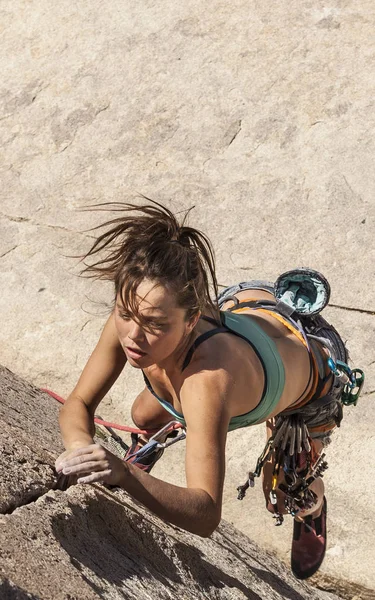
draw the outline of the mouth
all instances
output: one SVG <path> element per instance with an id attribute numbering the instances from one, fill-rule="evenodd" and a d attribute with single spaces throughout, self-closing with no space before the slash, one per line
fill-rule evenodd
<path id="1" fill-rule="evenodd" d="M 125 347 L 126 349 L 127 354 L 132 358 L 135 359 L 139 359 L 147 355 L 146 354 L 146 353 L 139 350 L 135 348 L 129 347 Z"/>

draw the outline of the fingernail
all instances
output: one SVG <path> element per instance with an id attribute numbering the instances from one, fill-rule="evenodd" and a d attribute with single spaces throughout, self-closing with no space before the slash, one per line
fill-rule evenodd
<path id="1" fill-rule="evenodd" d="M 63 471 L 64 474 L 69 474 L 71 471 L 71 469 L 69 468 L 64 468 Z"/>

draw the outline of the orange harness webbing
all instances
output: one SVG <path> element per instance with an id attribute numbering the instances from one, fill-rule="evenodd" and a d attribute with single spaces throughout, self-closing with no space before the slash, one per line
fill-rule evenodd
<path id="1" fill-rule="evenodd" d="M 311 368 L 310 381 L 312 377 L 312 385 L 310 390 L 304 398 L 297 403 L 290 406 L 284 412 L 293 411 L 306 405 L 314 396 L 318 387 L 319 381 L 319 371 L 316 356 L 308 346 L 304 337 L 301 332 L 286 319 L 282 315 L 278 314 L 271 310 L 264 308 L 257 308 L 256 311 L 268 314 L 280 322 L 299 339 L 308 350 L 311 358 Z M 331 386 L 332 380 L 330 377 L 322 389 L 319 397 L 323 397 L 329 390 Z M 236 309 L 232 309 L 231 312 L 239 313 L 249 310 L 249 307 L 243 307 Z M 247 298 L 245 299 L 241 299 L 241 302 L 257 301 L 257 298 Z M 322 357 L 326 358 L 323 349 L 321 349 Z M 326 376 L 329 372 L 329 368 L 327 364 L 327 369 Z M 328 430 L 330 427 L 330 423 L 327 427 Z"/>

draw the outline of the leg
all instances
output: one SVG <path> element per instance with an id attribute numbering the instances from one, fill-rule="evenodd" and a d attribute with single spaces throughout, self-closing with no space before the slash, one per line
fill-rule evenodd
<path id="1" fill-rule="evenodd" d="M 146 387 L 137 397 L 134 402 L 131 411 L 132 420 L 139 429 L 157 429 L 162 427 L 174 418 L 160 405 L 156 399 Z"/>
<path id="2" fill-rule="evenodd" d="M 291 567 L 294 574 L 298 579 L 306 579 L 312 576 L 320 567 L 324 559 L 326 547 L 327 533 L 326 527 L 327 509 L 327 502 L 324 495 L 324 487 L 322 479 L 318 477 L 310 487 L 318 496 L 315 506 L 308 511 L 301 511 L 298 516 L 294 519 L 293 536 L 291 552 Z"/>
<path id="3" fill-rule="evenodd" d="M 298 514 L 298 518 L 304 518 L 310 515 L 313 518 L 318 517 L 320 514 L 322 509 L 324 497 L 324 484 L 322 479 L 323 478 L 319 477 L 310 484 L 309 489 L 315 493 L 317 497 L 314 505 L 309 509 L 301 510 Z M 317 455 L 321 454 L 323 449 L 323 445 L 319 439 L 314 439 L 316 440 L 312 440 L 312 445 L 314 450 Z"/>

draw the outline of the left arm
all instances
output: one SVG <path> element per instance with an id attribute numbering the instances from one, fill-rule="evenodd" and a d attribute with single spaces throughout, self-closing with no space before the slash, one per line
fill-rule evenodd
<path id="1" fill-rule="evenodd" d="M 202 371 L 196 363 L 194 371 L 188 375 L 181 390 L 181 400 L 187 425 L 186 452 L 186 471 L 187 487 L 185 488 L 166 483 L 139 469 L 134 465 L 124 462 L 100 446 L 94 445 L 78 449 L 68 461 L 57 466 L 65 473 L 78 475 L 78 483 L 103 482 L 120 486 L 158 516 L 165 520 L 186 530 L 205 537 L 211 534 L 220 522 L 221 514 L 222 494 L 225 470 L 225 448 L 227 429 L 230 418 L 227 408 L 229 404 L 228 399 L 232 386 L 230 378 L 223 369 L 209 370 Z"/>

